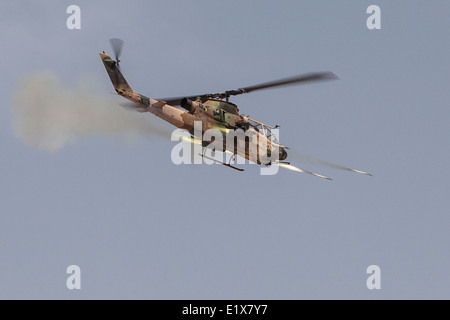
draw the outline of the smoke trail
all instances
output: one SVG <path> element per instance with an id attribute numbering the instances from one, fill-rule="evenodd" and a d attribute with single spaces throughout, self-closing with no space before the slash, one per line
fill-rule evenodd
<path id="1" fill-rule="evenodd" d="M 170 138 L 170 129 L 164 129 L 156 118 L 151 113 L 141 113 L 127 110 L 119 106 L 120 99 L 113 96 L 109 97 L 105 94 L 98 94 L 98 92 L 105 92 L 105 89 L 95 90 L 96 82 L 91 79 L 81 79 L 75 89 L 68 89 L 63 86 L 58 76 L 49 72 L 44 73 L 28 74 L 19 79 L 18 88 L 13 97 L 12 109 L 13 117 L 13 126 L 16 137 L 28 145 L 51 152 L 55 152 L 69 143 L 73 143 L 81 139 L 86 139 L 96 137 L 106 137 L 126 141 L 132 141 L 138 136 L 143 136 L 151 139 L 158 137 Z"/>
<path id="2" fill-rule="evenodd" d="M 362 174 L 371 176 L 371 174 L 366 172 L 346 167 L 329 162 L 313 158 L 297 152 L 291 149 L 289 151 L 289 156 L 297 161 L 305 163 L 309 163 L 315 165 L 316 165 L 333 168 L 341 170 L 349 171 Z"/>

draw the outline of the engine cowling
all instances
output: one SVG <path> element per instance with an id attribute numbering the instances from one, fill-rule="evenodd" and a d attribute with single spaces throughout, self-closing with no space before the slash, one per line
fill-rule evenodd
<path id="1" fill-rule="evenodd" d="M 180 106 L 185 109 L 190 113 L 193 114 L 198 107 L 200 106 L 200 102 L 194 101 L 191 100 L 187 98 L 183 98 L 180 103 Z"/>

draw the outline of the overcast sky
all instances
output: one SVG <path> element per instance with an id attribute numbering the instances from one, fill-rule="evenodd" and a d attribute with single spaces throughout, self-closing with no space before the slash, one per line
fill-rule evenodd
<path id="1" fill-rule="evenodd" d="M 0 298 L 87 299 L 99 298 L 190 299 L 335 299 L 450 298 L 449 122 L 450 26 L 448 1 L 241 1 L 70 1 L 3 1 L 0 16 L 0 38 L 2 45 L 2 66 L 0 143 L 3 150 L 0 157 Z M 280 124 L 280 141 L 300 153 L 373 173 L 373 178 L 297 161 L 298 166 L 330 176 L 333 182 L 286 170 L 274 176 L 261 176 L 257 167 L 248 165 L 242 173 L 217 165 L 175 166 L 169 157 L 174 144 L 169 138 L 138 133 L 138 138 L 92 134 L 76 137 L 53 153 L 26 142 L 17 135 L 15 123 L 19 121 L 12 108 L 24 78 L 51 74 L 60 80 L 61 92 L 42 92 L 47 97 L 73 91 L 89 77 L 94 95 L 111 101 L 110 110 L 118 108 L 122 98 L 109 95 L 113 89 L 97 52 L 111 52 L 108 39 L 120 36 L 125 42 L 121 65 L 123 73 L 134 90 L 153 98 L 222 91 L 307 72 L 333 71 L 341 80 L 266 91 L 233 97 L 241 112 L 270 125 Z M 81 267 L 81 290 L 66 289 L 66 267 L 74 264 Z M 81 30 L 68 30 L 66 8 L 73 3 L 81 7 Z M 381 7 L 381 30 L 368 30 L 366 8 L 373 3 Z M 381 267 L 381 290 L 368 290 L 366 268 L 372 264 Z M 70 112 L 70 102 L 62 100 L 59 113 Z M 27 119 L 36 126 L 41 125 L 34 114 Z M 138 113 L 138 117 L 149 118 L 153 115 Z M 86 122 L 94 116 L 86 111 Z"/>

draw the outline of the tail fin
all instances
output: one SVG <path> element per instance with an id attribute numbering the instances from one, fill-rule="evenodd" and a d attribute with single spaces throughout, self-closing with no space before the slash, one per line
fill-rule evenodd
<path id="1" fill-rule="evenodd" d="M 117 62 L 111 58 L 108 54 L 104 53 L 100 53 L 100 56 L 106 69 L 108 74 L 115 89 L 118 94 L 123 95 L 126 93 L 132 93 L 133 91 L 125 79 L 117 66 Z"/>

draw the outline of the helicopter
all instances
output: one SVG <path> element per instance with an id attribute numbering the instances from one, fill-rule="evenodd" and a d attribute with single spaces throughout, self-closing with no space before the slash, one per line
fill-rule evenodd
<path id="1" fill-rule="evenodd" d="M 134 92 L 123 76 L 120 67 L 120 57 L 123 45 L 123 40 L 114 38 L 110 40 L 114 54 L 114 59 L 103 51 L 99 55 L 109 76 L 117 95 L 124 97 L 130 101 L 126 106 L 140 112 L 149 112 L 177 127 L 190 133 L 192 142 L 201 144 L 203 150 L 208 148 L 233 154 L 228 162 L 222 161 L 209 157 L 204 152 L 198 155 L 238 171 L 245 171 L 231 164 L 237 155 L 259 165 L 270 166 L 274 165 L 291 170 L 312 175 L 323 179 L 332 180 L 331 178 L 303 169 L 293 166 L 290 162 L 284 161 L 288 158 L 287 147 L 280 144 L 274 131 L 280 126 L 270 126 L 239 113 L 239 107 L 230 101 L 230 97 L 271 88 L 329 80 L 338 79 L 334 73 L 326 72 L 310 73 L 222 92 L 156 99 L 150 98 L 138 93 Z M 205 133 L 212 129 L 219 130 L 224 137 L 218 140 L 216 136 L 208 139 L 203 139 Z M 349 171 L 366 175 L 371 175 L 359 170 L 341 167 Z M 235 135 L 227 141 L 226 137 L 229 132 L 239 132 L 241 135 Z M 176 105 L 184 109 L 177 108 Z"/>

